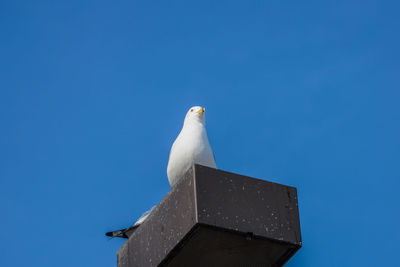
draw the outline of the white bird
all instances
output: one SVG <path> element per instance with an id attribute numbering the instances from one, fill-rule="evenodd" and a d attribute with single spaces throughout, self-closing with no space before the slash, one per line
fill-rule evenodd
<path id="1" fill-rule="evenodd" d="M 193 164 L 198 164 L 214 168 L 216 168 L 215 158 L 208 139 L 205 124 L 205 107 L 195 106 L 190 108 L 186 115 L 182 129 L 172 146 L 169 157 L 169 160 L 167 168 L 167 174 L 170 185 L 174 186 Z"/>
<path id="2" fill-rule="evenodd" d="M 205 107 L 194 106 L 187 112 L 182 130 L 173 144 L 170 152 L 168 165 L 167 168 L 167 174 L 170 185 L 174 186 L 193 164 L 199 164 L 210 167 L 216 168 L 216 164 L 214 155 L 208 140 L 205 124 Z M 106 233 L 107 236 L 114 237 L 128 238 L 148 217 L 154 208 L 144 213 L 131 227 Z"/>

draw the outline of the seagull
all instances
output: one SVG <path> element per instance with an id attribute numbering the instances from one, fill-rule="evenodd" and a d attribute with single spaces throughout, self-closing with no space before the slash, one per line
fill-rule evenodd
<path id="1" fill-rule="evenodd" d="M 169 182 L 172 188 L 193 164 L 198 164 L 213 168 L 216 168 L 216 163 L 214 154 L 210 146 L 205 125 L 205 107 L 195 106 L 190 108 L 186 115 L 182 129 L 178 136 L 174 142 L 170 151 L 169 160 L 167 168 L 167 174 Z"/>
<path id="2" fill-rule="evenodd" d="M 200 106 L 194 106 L 189 109 L 186 115 L 182 129 L 178 136 L 174 142 L 170 151 L 167 169 L 167 174 L 169 182 L 172 188 L 179 181 L 193 164 L 198 164 L 213 168 L 216 168 L 216 163 L 214 154 L 210 146 L 205 126 L 205 108 Z M 148 217 L 155 207 L 150 210 L 145 212 L 131 227 L 106 233 L 107 236 L 114 237 L 129 238 L 133 233 Z"/>

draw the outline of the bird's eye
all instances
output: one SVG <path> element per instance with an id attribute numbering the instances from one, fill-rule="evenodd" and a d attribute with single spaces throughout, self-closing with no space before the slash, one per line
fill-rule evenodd
<path id="1" fill-rule="evenodd" d="M 193 112 L 193 109 L 189 110 L 192 112 Z"/>

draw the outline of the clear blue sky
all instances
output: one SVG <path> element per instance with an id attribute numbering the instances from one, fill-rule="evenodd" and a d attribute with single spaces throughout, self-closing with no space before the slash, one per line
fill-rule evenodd
<path id="1" fill-rule="evenodd" d="M 399 191 L 400 187 L 400 51 L 400 5 L 398 1 L 161 1 L 3 1 L 0 7 L 0 266 L 83 266 L 116 266 L 116 253 L 124 240 L 109 240 L 103 235 L 107 231 L 128 226 L 143 212 L 162 199 L 169 189 L 166 172 L 169 149 L 180 129 L 187 109 L 194 104 L 206 106 L 209 139 L 216 155 L 218 167 L 225 170 L 298 187 L 302 233 L 304 246 L 287 265 L 293 267 L 328 266 L 397 266 L 400 237 Z"/>

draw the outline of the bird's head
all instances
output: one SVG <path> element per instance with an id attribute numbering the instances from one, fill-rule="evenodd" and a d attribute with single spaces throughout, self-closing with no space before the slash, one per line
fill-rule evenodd
<path id="1" fill-rule="evenodd" d="M 189 122 L 199 122 L 204 124 L 205 122 L 205 108 L 200 106 L 193 106 L 195 107 L 191 107 L 188 111 L 185 118 L 185 124 Z"/>

